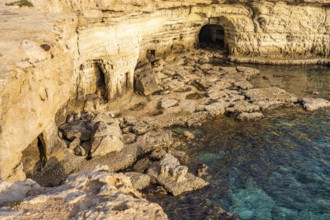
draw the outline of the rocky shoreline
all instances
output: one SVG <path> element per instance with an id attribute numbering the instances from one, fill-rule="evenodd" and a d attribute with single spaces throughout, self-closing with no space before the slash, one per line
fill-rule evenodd
<path id="1" fill-rule="evenodd" d="M 181 133 L 174 132 L 172 128 L 176 126 L 191 127 L 223 115 L 241 120 L 259 120 L 268 110 L 281 107 L 301 106 L 308 111 L 330 106 L 328 100 L 298 97 L 278 87 L 255 88 L 249 81 L 259 75 L 259 70 L 248 67 L 218 64 L 225 58 L 220 52 L 205 50 L 192 50 L 163 59 L 153 59 L 136 70 L 135 91 L 140 94 L 131 95 L 129 103 L 115 110 L 109 110 L 101 94 L 90 96 L 85 102 L 83 112 L 71 112 L 59 127 L 58 141 L 62 146 L 52 153 L 52 157 L 43 161 L 38 157 L 28 157 L 24 163 L 24 170 L 28 177 L 36 181 L 29 180 L 12 184 L 4 181 L 0 183 L 0 195 L 4 195 L 0 201 L 0 216 L 6 218 L 33 218 L 48 219 L 60 213 L 65 218 L 75 218 L 79 219 L 89 217 L 100 219 L 109 214 L 108 219 L 129 219 L 133 218 L 166 219 L 166 215 L 158 205 L 144 201 L 138 191 L 144 190 L 149 193 L 163 193 L 175 196 L 204 187 L 208 184 L 202 177 L 206 167 L 201 166 L 199 170 L 189 171 L 186 165 L 189 159 L 184 152 L 175 149 L 184 142 L 194 141 L 195 135 L 186 130 Z M 25 149 L 25 155 L 32 155 L 31 151 L 35 150 L 39 142 Z M 235 215 L 221 211 L 222 218 L 235 219 Z M 44 210 L 44 216 L 36 213 L 39 208 Z M 93 203 L 91 195 L 99 202 Z M 118 196 L 118 191 L 124 196 Z"/>

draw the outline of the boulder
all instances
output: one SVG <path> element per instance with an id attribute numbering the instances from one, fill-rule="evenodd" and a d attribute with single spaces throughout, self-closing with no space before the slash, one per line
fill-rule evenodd
<path id="1" fill-rule="evenodd" d="M 308 111 L 313 111 L 321 108 L 330 107 L 330 102 L 327 100 L 320 98 L 303 98 L 301 102 L 304 109 Z"/>
<path id="2" fill-rule="evenodd" d="M 137 190 L 141 190 L 145 188 L 150 185 L 150 183 L 151 179 L 149 175 L 143 174 L 136 172 L 129 172 L 124 174 L 129 177 L 132 183 L 132 187 Z"/>
<path id="3" fill-rule="evenodd" d="M 218 101 L 218 102 L 213 103 L 209 105 L 205 106 L 205 108 L 211 115 L 212 116 L 216 116 L 223 115 L 225 113 L 225 109 L 229 106 L 229 103 L 227 102 L 222 101 Z"/>
<path id="4" fill-rule="evenodd" d="M 240 114 L 237 118 L 240 120 L 254 120 L 259 119 L 264 117 L 265 116 L 261 113 L 259 112 L 247 113 L 249 112 L 244 112 Z"/>
<path id="5" fill-rule="evenodd" d="M 117 152 L 121 151 L 124 145 L 125 144 L 121 141 L 122 137 L 121 130 L 119 126 L 119 123 L 110 123 L 108 124 L 104 122 L 100 121 L 95 124 L 93 131 L 92 138 L 92 142 L 90 152 L 93 156 L 102 156 L 112 152 Z"/>
<path id="6" fill-rule="evenodd" d="M 158 162 L 154 162 L 148 170 L 148 174 L 152 177 L 170 193 L 175 196 L 179 195 L 185 192 L 196 190 L 208 185 L 208 183 L 202 179 L 188 172 L 188 167 L 180 165 L 179 161 L 175 157 L 168 153 Z"/>
<path id="7" fill-rule="evenodd" d="M 135 76 L 135 85 L 134 83 L 135 91 L 137 92 L 144 95 L 150 95 L 157 91 L 158 91 L 158 81 L 157 76 L 151 69 L 147 69 Z"/>

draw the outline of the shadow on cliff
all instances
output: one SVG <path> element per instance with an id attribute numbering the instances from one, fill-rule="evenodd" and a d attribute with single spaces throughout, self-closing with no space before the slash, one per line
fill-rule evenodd
<path id="1" fill-rule="evenodd" d="M 65 170 L 63 166 L 60 162 L 56 157 L 52 157 L 45 163 L 40 160 L 36 163 L 32 171 L 28 173 L 27 172 L 27 177 L 32 179 L 38 183 L 42 186 L 47 187 L 52 187 L 60 185 L 64 182 L 68 175 Z"/>

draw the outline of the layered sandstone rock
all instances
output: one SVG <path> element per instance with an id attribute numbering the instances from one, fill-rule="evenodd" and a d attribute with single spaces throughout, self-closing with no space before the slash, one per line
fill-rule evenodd
<path id="1" fill-rule="evenodd" d="M 106 167 L 99 167 L 98 169 L 88 173 L 83 173 L 74 176 L 70 176 L 66 182 L 61 187 L 47 188 L 42 188 L 34 182 L 30 180 L 20 183 L 12 184 L 4 182 L 0 182 L 0 195 L 7 195 L 7 198 L 2 197 L 0 201 L 0 205 L 9 205 L 3 207 L 0 211 L 0 215 L 1 219 L 110 219 L 168 219 L 160 206 L 149 202 L 142 198 L 141 194 L 133 189 L 130 179 L 123 174 L 116 174 L 108 172 Z M 14 190 L 19 186 L 19 190 Z"/>
<path id="2" fill-rule="evenodd" d="M 20 161 L 23 150 L 39 139 L 46 158 L 54 149 L 62 145 L 55 133 L 61 117 L 65 117 L 68 113 L 59 110 L 66 105 L 79 109 L 84 103 L 87 110 L 92 110 L 98 103 L 105 108 L 115 107 L 120 108 L 120 100 L 133 93 L 135 70 L 142 64 L 148 62 L 155 63 L 157 59 L 165 57 L 171 58 L 171 54 L 184 51 L 199 44 L 199 33 L 204 25 L 219 25 L 224 32 L 209 37 L 222 40 L 231 60 L 242 62 L 277 63 L 329 63 L 330 43 L 330 12 L 327 1 L 301 1 L 297 4 L 290 4 L 295 1 L 229 1 L 193 0 L 179 1 L 119 1 L 91 0 L 75 1 L 64 0 L 58 1 L 30 0 L 34 7 L 11 6 L 12 0 L 5 0 L 0 3 L 0 113 L 1 117 L 0 134 L 0 178 L 12 180 L 25 179 Z M 210 111 L 224 112 L 219 106 L 209 106 Z M 178 109 L 171 106 L 167 111 L 174 111 Z M 169 86 L 173 88 L 177 86 L 174 82 Z M 191 112 L 196 111 L 192 108 L 186 108 Z M 211 93 L 215 97 L 222 94 Z M 177 105 L 190 105 L 186 102 Z M 202 85 L 196 81 L 195 86 Z M 250 87 L 242 84 L 237 86 Z"/>

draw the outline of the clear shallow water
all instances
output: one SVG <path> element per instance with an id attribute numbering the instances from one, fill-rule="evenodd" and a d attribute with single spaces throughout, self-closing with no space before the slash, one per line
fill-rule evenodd
<path id="1" fill-rule="evenodd" d="M 205 163 L 210 167 L 206 179 L 211 183 L 208 187 L 176 198 L 169 196 L 153 199 L 161 204 L 171 219 L 214 219 L 215 207 L 220 206 L 239 215 L 243 219 L 315 219 L 326 220 L 330 219 L 330 109 L 322 110 L 310 113 L 304 111 L 300 108 L 282 109 L 268 113 L 266 118 L 255 122 L 241 122 L 226 118 L 204 124 L 201 128 L 195 130 L 199 138 L 192 144 L 181 148 L 191 156 L 190 168 L 194 170 L 199 162 Z M 259 68 L 264 73 L 252 82 L 260 88 L 269 84 L 280 85 L 280 87 L 301 97 L 311 96 L 330 99 L 330 69 L 325 67 L 274 67 L 264 66 Z M 261 76 L 267 76 L 268 80 L 264 80 Z M 311 92 L 319 92 L 313 96 Z"/>

